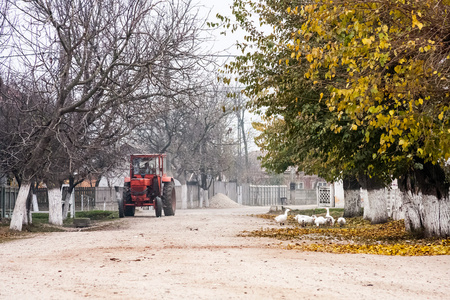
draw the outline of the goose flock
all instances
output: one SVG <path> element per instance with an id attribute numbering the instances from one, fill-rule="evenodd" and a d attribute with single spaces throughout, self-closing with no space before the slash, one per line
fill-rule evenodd
<path id="1" fill-rule="evenodd" d="M 294 219 L 303 227 L 307 225 L 315 225 L 318 227 L 326 225 L 333 226 L 337 223 L 341 227 L 346 224 L 345 218 L 341 217 L 338 218 L 337 221 L 330 215 L 328 206 L 325 208 L 327 212 L 325 217 L 321 216 L 318 217 L 314 215 L 311 216 L 298 214 L 294 216 Z M 286 209 L 284 213 L 275 217 L 275 221 L 281 225 L 284 225 L 287 220 L 288 214 L 291 209 Z"/>

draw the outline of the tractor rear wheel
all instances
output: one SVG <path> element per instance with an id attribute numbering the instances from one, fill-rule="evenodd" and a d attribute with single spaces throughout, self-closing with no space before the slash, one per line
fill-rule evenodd
<path id="1" fill-rule="evenodd" d="M 165 216 L 173 216 L 175 215 L 176 207 L 176 197 L 174 185 L 174 181 L 168 183 L 164 183 L 163 193 L 164 211 Z"/>
<path id="2" fill-rule="evenodd" d="M 129 206 L 123 205 L 124 209 L 124 215 L 127 216 L 134 216 L 135 214 L 135 207 L 133 206 Z M 127 190 L 123 192 L 123 200 L 124 204 L 127 204 L 132 203 L 130 191 L 128 190 Z"/>
<path id="3" fill-rule="evenodd" d="M 156 200 L 155 206 L 155 210 L 156 216 L 157 218 L 162 216 L 162 211 L 163 203 L 161 198 L 160 197 L 156 197 L 155 202 Z"/>

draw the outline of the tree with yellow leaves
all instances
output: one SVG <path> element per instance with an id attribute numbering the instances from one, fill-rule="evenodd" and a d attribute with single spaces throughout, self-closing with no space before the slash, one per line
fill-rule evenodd
<path id="1" fill-rule="evenodd" d="M 265 108 L 266 122 L 258 125 L 262 132 L 258 141 L 265 153 L 263 160 L 264 166 L 280 172 L 288 166 L 299 166 L 307 172 L 316 173 L 328 179 L 357 176 L 365 186 L 377 188 L 389 183 L 392 178 L 398 178 L 403 194 L 403 207 L 406 227 L 411 230 L 422 230 L 426 235 L 450 236 L 450 214 L 449 185 L 444 170 L 445 163 L 450 159 L 449 88 L 450 28 L 447 24 L 450 1 L 416 1 L 396 0 L 368 1 L 267 1 L 234 0 L 234 13 L 240 27 L 250 33 L 245 43 L 241 43 L 242 49 L 251 44 L 255 50 L 238 58 L 228 66 L 226 71 L 237 74 L 242 82 L 248 85 L 245 92 L 252 98 L 255 109 Z M 270 25 L 271 31 L 260 30 L 252 21 L 252 13 L 256 13 L 262 25 Z M 369 204 L 383 204 L 384 198 Z"/>
<path id="2" fill-rule="evenodd" d="M 311 66 L 305 76 L 314 81 L 322 67 L 327 69 L 326 78 L 336 77 L 336 66 L 345 67 L 345 82 L 334 81 L 329 86 L 330 95 L 325 100 L 328 108 L 350 118 L 352 130 L 365 132 L 364 142 L 373 146 L 371 133 L 382 133 L 376 140 L 377 148 L 371 156 L 382 158 L 391 174 L 400 178 L 400 188 L 404 191 L 403 200 L 407 228 L 414 230 L 424 230 L 426 235 L 450 236 L 450 219 L 449 186 L 442 167 L 450 158 L 449 90 L 449 29 L 446 23 L 450 1 L 418 1 L 386 0 L 374 2 L 348 1 L 323 1 L 305 5 L 290 13 L 303 15 L 307 20 L 295 34 L 306 40 L 320 41 L 320 46 L 307 46 L 303 52 Z M 338 130 L 340 125 L 334 123 L 334 128 Z"/>

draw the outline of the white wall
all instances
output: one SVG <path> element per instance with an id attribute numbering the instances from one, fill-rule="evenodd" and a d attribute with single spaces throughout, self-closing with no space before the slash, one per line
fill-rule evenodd
<path id="1" fill-rule="evenodd" d="M 338 208 L 344 208 L 344 194 L 343 181 L 341 180 L 337 182 L 334 182 L 335 203 L 335 207 Z"/>

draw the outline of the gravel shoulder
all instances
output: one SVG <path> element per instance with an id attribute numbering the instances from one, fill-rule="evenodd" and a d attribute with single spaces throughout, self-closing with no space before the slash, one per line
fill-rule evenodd
<path id="1" fill-rule="evenodd" d="M 450 292 L 450 256 L 418 257 L 399 257 L 351 254 L 335 254 L 304 252 L 283 249 L 278 241 L 272 239 L 243 237 L 237 235 L 242 231 L 277 226 L 273 221 L 252 217 L 251 214 L 267 213 L 269 207 L 247 207 L 243 206 L 226 209 L 208 209 L 178 210 L 175 217 L 156 218 L 152 210 L 137 210 L 136 217 L 121 219 L 108 229 L 100 231 L 77 231 L 50 233 L 0 244 L 0 299 L 171 299 L 315 299 L 320 296 L 329 299 L 434 299 L 447 299 Z"/>

